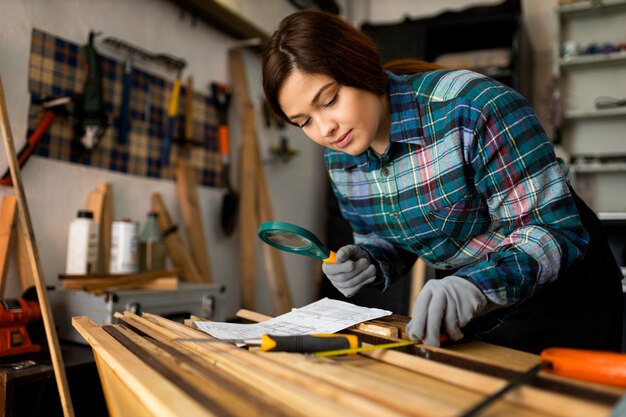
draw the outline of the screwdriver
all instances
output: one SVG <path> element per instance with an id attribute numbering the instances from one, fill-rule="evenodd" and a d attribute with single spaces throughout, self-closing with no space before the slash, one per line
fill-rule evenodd
<path id="1" fill-rule="evenodd" d="M 316 334 L 288 336 L 279 336 L 263 334 L 261 340 L 261 350 L 265 352 L 272 351 L 307 353 L 312 353 L 335 350 L 346 349 L 354 349 L 359 347 L 360 343 L 356 335 L 335 333 L 336 334 Z"/>

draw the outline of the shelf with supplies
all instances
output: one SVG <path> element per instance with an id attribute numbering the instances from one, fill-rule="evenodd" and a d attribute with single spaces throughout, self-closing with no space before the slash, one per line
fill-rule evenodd
<path id="1" fill-rule="evenodd" d="M 575 109 L 569 110 L 564 113 L 564 117 L 567 119 L 581 119 L 604 118 L 619 117 L 623 118 L 626 117 L 626 106 L 609 109 L 595 109 L 581 110 Z"/>
<path id="2" fill-rule="evenodd" d="M 561 145 L 569 160 L 573 187 L 595 212 L 626 212 L 626 195 L 622 192 L 626 174 L 626 141 L 624 135 L 626 131 L 626 32 L 623 25 L 626 20 L 626 0 L 580 0 L 567 3 L 563 2 L 555 8 L 556 34 L 554 65 L 553 69 L 558 82 L 554 97 L 561 114 L 560 123 L 557 127 Z M 588 160 L 590 155 L 596 156 L 592 161 Z"/>
<path id="3" fill-rule="evenodd" d="M 559 63 L 562 69 L 566 69 L 572 67 L 585 66 L 602 65 L 614 63 L 618 64 L 622 63 L 626 63 L 626 51 L 618 51 L 620 52 L 601 53 L 590 55 L 573 56 L 559 59 Z"/>

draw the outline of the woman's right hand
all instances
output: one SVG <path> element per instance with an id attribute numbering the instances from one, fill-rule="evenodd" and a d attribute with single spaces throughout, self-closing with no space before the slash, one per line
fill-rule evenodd
<path id="1" fill-rule="evenodd" d="M 355 245 L 347 245 L 342 247 L 336 252 L 336 263 L 323 263 L 322 266 L 323 271 L 333 285 L 346 297 L 351 297 L 363 287 L 373 282 L 376 278 L 376 269 L 366 251 Z"/>

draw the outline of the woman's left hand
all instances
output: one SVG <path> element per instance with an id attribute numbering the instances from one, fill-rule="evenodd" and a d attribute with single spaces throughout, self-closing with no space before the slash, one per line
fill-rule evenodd
<path id="1" fill-rule="evenodd" d="M 410 338 L 414 340 L 420 340 L 424 343 L 433 346 L 440 346 L 441 330 L 445 331 L 451 340 L 460 340 L 463 336 L 461 329 L 473 318 L 482 312 L 487 305 L 487 298 L 478 288 L 466 279 L 455 276 L 450 276 L 439 280 L 435 279 L 427 281 L 417 297 L 413 308 L 411 321 L 407 325 L 406 330 Z"/>

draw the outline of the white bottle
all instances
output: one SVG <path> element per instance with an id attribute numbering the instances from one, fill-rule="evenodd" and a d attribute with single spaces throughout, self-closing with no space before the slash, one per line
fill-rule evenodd
<path id="1" fill-rule="evenodd" d="M 93 218 L 93 212 L 86 210 L 79 210 L 76 218 L 69 224 L 68 241 L 66 263 L 66 274 L 91 274 L 96 273 L 98 258 L 98 227 Z"/>
<path id="2" fill-rule="evenodd" d="M 109 271 L 112 274 L 130 274 L 138 272 L 138 246 L 137 231 L 138 227 L 137 223 L 133 222 L 129 219 L 123 219 L 120 221 L 115 221 L 112 223 L 111 236 L 111 249 Z"/>

